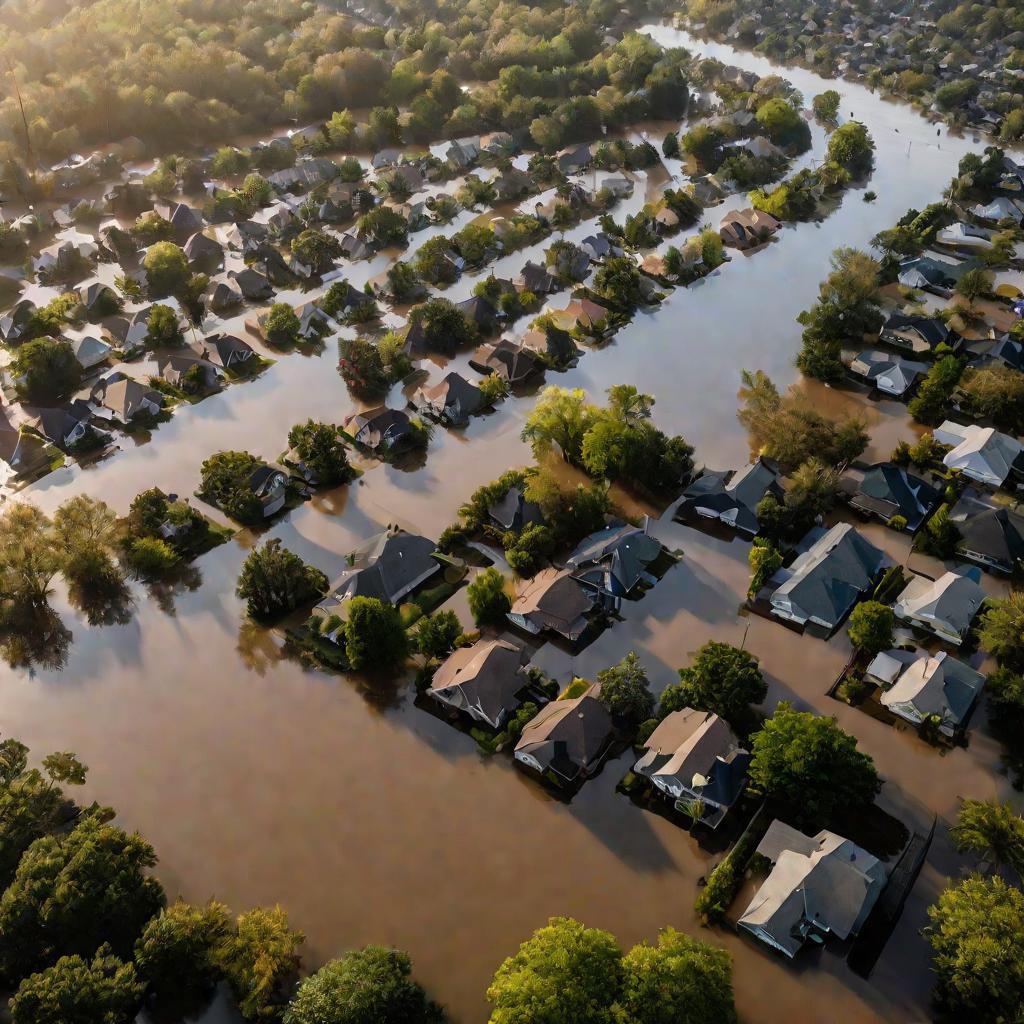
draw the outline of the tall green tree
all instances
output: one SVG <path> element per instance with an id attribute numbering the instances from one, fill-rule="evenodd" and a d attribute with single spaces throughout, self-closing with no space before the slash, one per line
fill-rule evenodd
<path id="1" fill-rule="evenodd" d="M 619 663 L 598 673 L 596 682 L 600 685 L 599 698 L 611 714 L 626 721 L 633 727 L 650 718 L 654 708 L 654 698 L 651 693 L 646 672 L 636 652 L 631 650 Z"/>
<path id="2" fill-rule="evenodd" d="M 302 605 L 318 599 L 326 593 L 329 584 L 325 574 L 304 562 L 301 558 L 282 546 L 280 538 L 273 538 L 260 547 L 252 550 L 242 565 L 235 593 L 247 602 L 247 612 L 258 619 L 287 614 Z"/>
<path id="3" fill-rule="evenodd" d="M 767 687 L 757 659 L 748 652 L 724 642 L 710 641 L 701 647 L 696 654 L 692 665 L 679 670 L 679 683 L 669 686 L 662 692 L 660 710 L 662 715 L 688 707 L 716 713 L 731 723 L 746 720 L 752 704 L 760 704 L 767 696 Z"/>
<path id="4" fill-rule="evenodd" d="M 1009 804 L 992 801 L 965 799 L 962 804 L 955 824 L 949 831 L 954 844 L 960 852 L 976 852 L 993 861 L 997 867 L 1006 866 L 1012 869 L 1020 880 L 1024 880 L 1024 820 Z"/>
<path id="5" fill-rule="evenodd" d="M 357 671 L 368 669 L 385 671 L 399 667 L 407 657 L 409 648 L 408 638 L 398 609 L 376 598 L 354 597 L 349 601 L 344 631 L 346 656 L 351 668 Z"/>

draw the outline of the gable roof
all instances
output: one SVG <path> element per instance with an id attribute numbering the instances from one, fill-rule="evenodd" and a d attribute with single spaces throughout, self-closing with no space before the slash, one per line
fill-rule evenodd
<path id="1" fill-rule="evenodd" d="M 981 427 L 975 424 L 961 425 L 947 419 L 932 432 L 936 440 L 954 447 L 943 457 L 943 462 L 948 468 L 959 469 L 969 478 L 994 486 L 1001 486 L 1020 463 L 1024 447 L 1016 438 L 1001 433 L 990 427 Z"/>
<path id="2" fill-rule="evenodd" d="M 907 521 L 907 527 L 912 531 L 917 529 L 941 498 L 941 492 L 917 476 L 890 462 L 874 464 L 865 472 L 852 501 L 853 505 L 879 516 L 887 521 L 896 515 L 902 515 Z"/>
<path id="3" fill-rule="evenodd" d="M 894 605 L 894 611 L 897 617 L 923 625 L 956 643 L 961 642 L 985 599 L 985 595 L 976 578 L 980 573 L 976 567 L 963 574 L 947 571 L 935 581 L 916 575 L 899 595 Z"/>
<path id="4" fill-rule="evenodd" d="M 771 460 L 759 458 L 739 471 L 706 471 L 685 490 L 676 513 L 691 513 L 716 518 L 751 536 L 756 535 L 759 529 L 756 511 L 757 504 L 770 492 L 778 496 L 782 493 L 778 468 Z"/>
<path id="5" fill-rule="evenodd" d="M 588 774 L 597 768 L 612 736 L 612 719 L 606 708 L 589 691 L 577 698 L 553 701 L 547 705 L 527 724 L 515 749 L 516 754 L 527 753 L 543 767 L 549 767 L 564 778 L 574 779 L 581 773 Z"/>
<path id="6" fill-rule="evenodd" d="M 961 536 L 961 549 L 968 555 L 981 556 L 985 561 L 993 562 L 1008 572 L 1014 569 L 1018 561 L 1024 559 L 1024 516 L 1005 507 L 992 505 L 971 489 L 967 489 L 949 513 L 949 518 L 956 526 Z"/>
<path id="7" fill-rule="evenodd" d="M 542 570 L 525 583 L 510 613 L 530 620 L 542 628 L 549 628 L 567 635 L 582 626 L 582 621 L 593 605 L 591 601 L 567 570 L 548 568 Z"/>
<path id="8" fill-rule="evenodd" d="M 933 656 L 924 651 L 908 664 L 903 664 L 902 669 L 891 686 L 880 696 L 881 703 L 891 709 L 896 705 L 911 704 L 923 718 L 935 714 L 947 728 L 954 729 L 963 723 L 985 684 L 985 676 L 942 650 Z M 884 653 L 879 655 L 866 670 L 868 675 L 874 675 L 872 668 L 879 659 L 890 657 Z"/>
<path id="9" fill-rule="evenodd" d="M 573 577 L 586 585 L 618 594 L 628 594 L 643 577 L 646 566 L 656 559 L 662 550 L 661 544 L 642 529 L 628 524 L 607 526 L 584 539 L 566 560 L 566 566 L 573 570 Z"/>
<path id="10" fill-rule="evenodd" d="M 395 603 L 408 593 L 415 581 L 440 569 L 440 564 L 433 556 L 436 550 L 436 544 L 427 538 L 400 530 L 389 530 L 376 535 L 350 555 L 350 564 L 334 582 L 328 602 L 334 603 L 357 596 L 371 597 L 390 603 Z"/>
<path id="11" fill-rule="evenodd" d="M 470 647 L 457 649 L 442 664 L 434 674 L 428 692 L 473 713 L 474 708 L 488 721 L 497 724 L 517 702 L 516 696 L 529 681 L 520 671 L 522 656 L 521 649 L 506 641 L 494 639 L 487 641 L 478 641 Z"/>

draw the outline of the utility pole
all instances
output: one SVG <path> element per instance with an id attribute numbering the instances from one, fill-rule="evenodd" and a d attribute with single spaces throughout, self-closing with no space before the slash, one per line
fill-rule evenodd
<path id="1" fill-rule="evenodd" d="M 30 132 L 22 96 L 11 58 L 6 58 L 8 72 L 13 82 L 15 93 L 18 103 L 24 131 L 25 139 L 26 164 L 29 175 L 33 175 L 35 164 L 32 153 Z"/>

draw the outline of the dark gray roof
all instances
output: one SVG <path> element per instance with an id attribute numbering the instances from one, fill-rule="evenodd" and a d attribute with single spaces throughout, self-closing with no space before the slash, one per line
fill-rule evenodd
<path id="1" fill-rule="evenodd" d="M 887 520 L 898 514 L 904 517 L 910 530 L 916 530 L 941 499 L 941 491 L 904 469 L 886 461 L 875 465 L 866 470 L 852 503 Z"/>
<path id="2" fill-rule="evenodd" d="M 332 588 L 333 598 L 337 600 L 358 596 L 371 597 L 391 603 L 405 595 L 411 584 L 427 573 L 439 570 L 440 565 L 433 556 L 436 549 L 434 542 L 424 537 L 400 531 L 385 531 L 354 552 L 351 557 L 352 563 L 340 576 Z"/>
<path id="3" fill-rule="evenodd" d="M 609 526 L 585 538 L 566 560 L 567 567 L 574 570 L 573 577 L 586 585 L 618 594 L 628 594 L 643 577 L 646 566 L 656 559 L 662 550 L 661 544 L 640 528 L 626 524 Z"/>
<path id="4" fill-rule="evenodd" d="M 500 500 L 488 507 L 488 513 L 503 529 L 517 532 L 530 523 L 541 523 L 543 519 L 540 509 L 535 503 L 526 500 L 522 490 L 517 486 L 512 486 Z"/>

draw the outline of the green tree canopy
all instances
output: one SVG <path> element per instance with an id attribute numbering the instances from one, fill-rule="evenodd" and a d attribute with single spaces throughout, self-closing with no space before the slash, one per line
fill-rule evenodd
<path id="1" fill-rule="evenodd" d="M 507 613 L 511 610 L 512 603 L 505 589 L 505 578 L 502 573 L 492 566 L 479 573 L 469 584 L 467 593 L 470 610 L 477 625 L 493 624 L 497 625 L 503 622 Z"/>
<path id="2" fill-rule="evenodd" d="M 400 614 L 395 607 L 376 598 L 354 597 L 348 603 L 344 633 L 346 657 L 351 667 L 357 671 L 366 669 L 385 670 L 396 668 L 403 663 L 408 653 L 408 639 Z"/>
<path id="3" fill-rule="evenodd" d="M 346 447 L 336 426 L 308 419 L 305 424 L 298 424 L 289 431 L 288 442 L 291 449 L 311 474 L 311 481 L 322 486 L 333 486 L 346 480 L 350 473 Z"/>
<path id="4" fill-rule="evenodd" d="M 891 647 L 893 642 L 894 614 L 891 608 L 877 601 L 865 601 L 855 607 L 850 617 L 848 630 L 851 642 L 870 656 L 874 655 Z"/>
<path id="5" fill-rule="evenodd" d="M 37 402 L 51 402 L 71 394 L 80 386 L 82 371 L 70 343 L 63 339 L 41 337 L 24 343 L 15 352 L 11 366 L 19 396 L 28 401 Z"/>
<path id="6" fill-rule="evenodd" d="M 243 564 L 236 587 L 236 595 L 246 601 L 248 614 L 257 618 L 267 618 L 286 614 L 323 596 L 328 588 L 327 578 L 320 570 L 307 564 L 297 555 L 282 546 L 279 538 L 272 538 L 259 547 L 252 550 Z"/>
<path id="7" fill-rule="evenodd" d="M 143 259 L 143 266 L 146 272 L 149 286 L 153 295 L 166 295 L 180 291 L 186 283 L 190 275 L 187 257 L 181 247 L 170 241 L 159 241 L 151 245 Z"/>
<path id="8" fill-rule="evenodd" d="M 600 685 L 599 698 L 611 714 L 624 720 L 634 727 L 651 717 L 655 703 L 644 668 L 636 652 L 631 650 L 618 664 L 598 673 L 596 682 Z"/>
<path id="9" fill-rule="evenodd" d="M 962 804 L 955 825 L 949 830 L 955 846 L 961 852 L 974 852 L 992 860 L 996 866 L 1006 866 L 1011 868 L 1020 880 L 1024 880 L 1024 820 L 1009 804 L 992 801 L 965 799 Z"/>
<path id="10" fill-rule="evenodd" d="M 757 659 L 748 652 L 724 642 L 710 641 L 701 647 L 696 654 L 692 665 L 679 670 L 679 683 L 667 687 L 661 697 L 660 711 L 663 717 L 670 712 L 688 707 L 715 713 L 734 724 L 748 717 L 751 704 L 760 704 L 767 696 L 767 687 Z"/>

